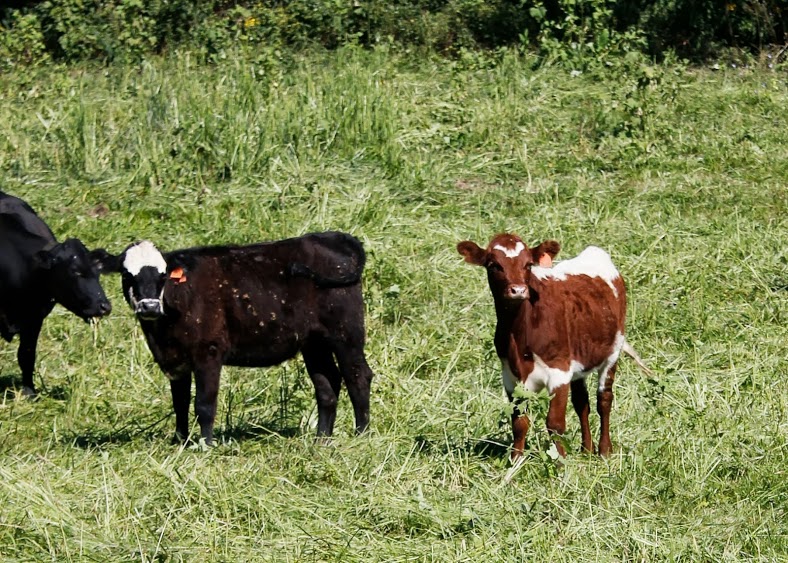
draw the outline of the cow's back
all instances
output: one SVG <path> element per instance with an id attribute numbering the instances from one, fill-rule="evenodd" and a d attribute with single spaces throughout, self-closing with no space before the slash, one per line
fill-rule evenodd
<path id="1" fill-rule="evenodd" d="M 363 338 L 363 302 L 360 282 L 338 287 L 321 287 L 311 278 L 291 275 L 288 268 L 295 260 L 326 275 L 348 267 L 340 260 L 334 260 L 304 237 L 244 247 L 189 249 L 168 254 L 166 258 L 169 268 L 183 268 L 184 277 L 167 279 L 164 292 L 165 306 L 168 310 L 163 321 L 170 324 L 170 336 L 181 343 L 180 348 L 200 348 L 207 351 L 213 344 L 225 353 L 223 363 L 229 365 L 263 367 L 277 364 L 295 355 L 308 338 L 340 338 L 343 331 L 360 330 Z"/>
<path id="2" fill-rule="evenodd" d="M 31 260 L 35 253 L 57 242 L 50 229 L 35 213 L 29 205 L 19 198 L 0 192 L 0 287 L 5 291 L 10 291 L 23 289 L 28 280 Z"/>
<path id="3" fill-rule="evenodd" d="M 536 297 L 528 309 L 528 319 L 529 349 L 547 363 L 569 359 L 577 362 L 588 370 L 603 364 L 623 343 L 626 309 L 626 287 L 623 279 L 616 271 L 616 277 L 606 277 L 583 274 L 571 274 L 555 277 L 545 276 L 535 284 Z"/>

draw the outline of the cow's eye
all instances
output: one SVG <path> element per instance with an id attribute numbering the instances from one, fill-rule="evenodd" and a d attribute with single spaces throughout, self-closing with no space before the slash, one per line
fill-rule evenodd
<path id="1" fill-rule="evenodd" d="M 490 271 L 499 272 L 503 270 L 502 266 L 499 264 L 495 262 L 491 262 L 489 263 L 488 263 L 487 267 Z"/>

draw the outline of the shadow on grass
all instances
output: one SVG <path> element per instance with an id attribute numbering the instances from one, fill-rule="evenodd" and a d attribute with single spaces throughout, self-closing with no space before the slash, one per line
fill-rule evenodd
<path id="1" fill-rule="evenodd" d="M 511 439 L 507 436 L 499 434 L 478 439 L 466 439 L 462 441 L 432 440 L 424 436 L 416 436 L 415 441 L 419 451 L 426 453 L 439 453 L 444 454 L 454 452 L 461 452 L 468 453 L 483 459 L 501 459 L 508 458 L 510 454 L 510 444 Z"/>
<path id="2" fill-rule="evenodd" d="M 222 429 L 216 433 L 216 437 L 220 442 L 231 441 L 236 441 L 241 442 L 249 439 L 272 438 L 282 437 L 283 438 L 290 438 L 302 435 L 303 431 L 299 425 L 287 422 L 280 419 L 272 419 L 272 420 L 249 422 L 251 421 L 243 421 L 236 423 L 227 425 Z"/>
<path id="3" fill-rule="evenodd" d="M 85 449 L 97 448 L 111 444 L 124 444 L 137 441 L 168 440 L 173 446 L 181 444 L 174 436 L 174 413 L 170 413 L 148 425 L 143 425 L 137 422 L 131 423 L 121 428 L 104 430 L 94 430 L 86 429 L 78 432 L 64 433 L 61 441 Z M 215 432 L 214 440 L 216 445 L 233 441 L 240 442 L 247 440 L 254 440 L 284 438 L 291 438 L 302 434 L 301 428 L 296 425 L 283 424 L 275 420 L 252 424 L 246 422 L 229 426 Z M 190 445 L 199 441 L 199 428 L 193 420 L 192 435 L 186 444 Z M 167 424 L 168 420 L 173 423 L 171 427 Z"/>
<path id="4" fill-rule="evenodd" d="M 17 376 L 8 374 L 0 375 L 0 394 L 4 394 L 11 389 L 12 391 L 21 390 L 21 376 Z"/>
<path id="5" fill-rule="evenodd" d="M 70 397 L 71 389 L 66 385 L 57 385 L 49 387 L 42 383 L 37 388 L 36 395 L 26 397 L 30 400 L 35 400 L 42 396 L 58 401 L 64 401 Z M 21 374 L 4 374 L 0 376 L 0 395 L 5 395 L 8 391 L 19 393 L 23 390 Z"/>

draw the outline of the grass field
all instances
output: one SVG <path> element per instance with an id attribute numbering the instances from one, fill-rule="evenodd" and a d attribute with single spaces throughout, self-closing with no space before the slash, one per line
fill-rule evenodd
<path id="1" fill-rule="evenodd" d="M 332 444 L 315 444 L 316 411 L 312 388 L 300 359 L 269 370 L 224 369 L 217 421 L 218 446 L 208 452 L 170 445 L 174 426 L 167 379 L 157 369 L 114 276 L 103 279 L 115 311 L 94 329 L 58 307 L 45 323 L 39 347 L 36 402 L 22 399 L 15 344 L 0 347 L 0 559 L 20 561 L 788 561 L 788 395 L 781 379 L 788 375 L 788 85 L 785 70 L 622 66 L 578 75 L 557 67 L 534 70 L 532 59 L 510 52 L 448 61 L 420 55 L 346 48 L 333 54 L 287 55 L 267 51 L 203 67 L 184 54 L 131 67 L 58 67 L 0 76 L 0 189 L 28 200 L 61 239 L 70 235 L 117 253 L 131 241 L 149 237 L 164 249 L 210 243 L 247 243 L 326 229 L 348 230 L 363 240 L 369 255 L 364 279 L 369 360 L 374 372 L 371 431 L 359 438 L 352 435 L 352 408 L 343 394 Z M 544 400 L 533 401 L 527 461 L 508 484 L 510 430 L 493 343 L 494 312 L 482 270 L 465 266 L 454 245 L 467 237 L 483 244 L 502 229 L 516 232 L 531 243 L 555 237 L 569 258 L 591 243 L 607 248 L 629 285 L 628 337 L 657 375 L 651 382 L 626 358 L 620 363 L 612 419 L 613 455 L 607 460 L 579 454 L 579 423 L 568 414 L 570 454 L 562 465 L 549 457 Z"/>

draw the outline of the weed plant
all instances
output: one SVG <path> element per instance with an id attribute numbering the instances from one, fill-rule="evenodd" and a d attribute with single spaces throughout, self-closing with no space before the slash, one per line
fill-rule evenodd
<path id="1" fill-rule="evenodd" d="M 241 53 L 212 66 L 198 65 L 185 53 L 132 66 L 51 68 L 0 75 L 0 161 L 2 189 L 27 200 L 61 237 L 78 236 L 88 245 L 118 252 L 131 242 L 148 237 L 164 249 L 215 243 L 249 243 L 327 229 L 347 230 L 363 240 L 369 256 L 364 280 L 369 359 L 374 371 L 371 429 L 364 437 L 352 436 L 352 408 L 342 396 L 335 437 L 328 446 L 314 442 L 316 411 L 311 384 L 299 359 L 268 370 L 224 368 L 217 421 L 218 446 L 208 452 L 174 446 L 169 390 L 113 277 L 103 283 L 115 307 L 112 315 L 93 328 L 58 307 L 45 323 L 38 358 L 38 401 L 21 398 L 15 345 L 0 346 L 0 558 L 11 561 L 780 561 L 788 554 L 788 398 L 780 379 L 787 376 L 788 319 L 788 89 L 785 74 L 763 68 L 707 70 L 670 63 L 657 67 L 622 59 L 607 70 L 581 73 L 543 66 L 512 50 L 447 60 L 380 49 L 344 48 L 330 54 Z M 516 232 L 532 243 L 555 237 L 569 258 L 591 243 L 607 248 L 629 284 L 628 337 L 657 375 L 650 381 L 627 358 L 620 362 L 612 420 L 613 455 L 607 460 L 579 454 L 579 424 L 568 414 L 570 454 L 562 464 L 549 457 L 542 399 L 535 401 L 526 461 L 508 484 L 510 429 L 493 344 L 494 314 L 484 275 L 462 263 L 454 244 L 469 237 L 483 244 L 503 229 Z"/>

